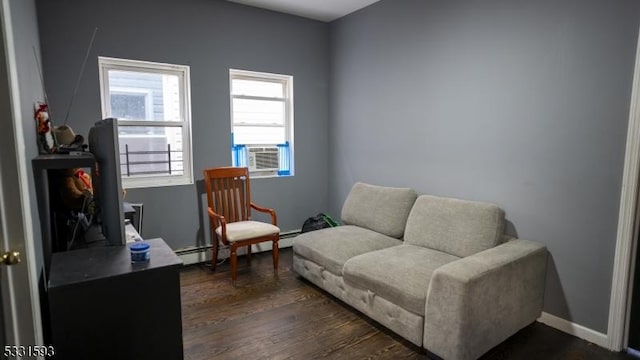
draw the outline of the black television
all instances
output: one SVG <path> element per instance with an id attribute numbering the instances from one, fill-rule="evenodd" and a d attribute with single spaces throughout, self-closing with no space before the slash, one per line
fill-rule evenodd
<path id="1" fill-rule="evenodd" d="M 123 190 L 121 176 L 117 118 L 108 118 L 96 122 L 89 132 L 88 138 L 89 150 L 94 156 L 96 161 L 96 171 L 92 176 L 94 196 L 98 210 L 97 216 L 108 245 L 122 245 L 126 244 L 123 204 Z"/>

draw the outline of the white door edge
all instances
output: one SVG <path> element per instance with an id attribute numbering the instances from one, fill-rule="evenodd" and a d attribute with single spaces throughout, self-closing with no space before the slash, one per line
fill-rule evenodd
<path id="1" fill-rule="evenodd" d="M 23 129 L 23 116 L 20 97 L 17 64 L 10 4 L 10 0 L 2 0 L 0 13 L 4 36 L 4 42 L 9 80 L 11 111 L 13 115 L 14 129 L 14 138 L 16 149 L 17 170 L 19 181 L 19 192 L 22 204 L 22 212 L 25 246 L 23 255 L 28 266 L 29 291 L 31 295 L 29 300 L 32 314 L 32 324 L 21 323 L 20 326 L 26 329 L 32 328 L 35 345 L 44 345 L 40 308 L 38 282 L 38 272 L 36 266 L 36 261 L 33 229 L 31 225 L 33 220 L 30 203 L 27 164 L 31 163 L 25 158 L 25 145 Z M 9 283 L 8 286 L 20 286 L 22 285 Z M 13 298 L 12 307 L 17 307 Z M 18 323 L 13 325 L 17 331 Z M 11 270 L 8 266 L 9 275 Z M 22 341 L 18 339 L 21 345 Z"/>
<path id="2" fill-rule="evenodd" d="M 607 335 L 609 340 L 609 350 L 619 351 L 627 347 L 626 331 L 629 315 L 628 301 L 633 259 L 633 251 L 635 240 L 635 232 L 638 198 L 638 189 L 640 173 L 640 36 L 637 48 L 630 107 L 629 120 L 620 204 L 611 293 Z"/>

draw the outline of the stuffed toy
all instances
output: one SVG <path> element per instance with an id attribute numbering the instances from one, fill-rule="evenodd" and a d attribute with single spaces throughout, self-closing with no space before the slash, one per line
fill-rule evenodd
<path id="1" fill-rule="evenodd" d="M 35 112 L 35 118 L 37 121 L 37 130 L 38 134 L 47 134 L 50 130 L 50 122 L 48 112 L 48 105 L 44 104 L 38 104 L 38 107 Z"/>
<path id="2" fill-rule="evenodd" d="M 61 199 L 64 206 L 70 210 L 82 212 L 89 212 L 92 206 L 90 204 L 93 197 L 93 193 L 91 176 L 83 170 L 79 168 L 74 168 L 70 169 L 61 170 L 60 191 Z"/>
<path id="3" fill-rule="evenodd" d="M 46 154 L 54 152 L 55 146 L 55 142 L 52 135 L 51 130 L 51 126 L 48 109 L 48 105 L 44 103 L 38 102 L 35 107 L 34 117 L 36 121 L 37 132 L 38 136 L 38 140 L 39 152 L 42 154 Z"/>

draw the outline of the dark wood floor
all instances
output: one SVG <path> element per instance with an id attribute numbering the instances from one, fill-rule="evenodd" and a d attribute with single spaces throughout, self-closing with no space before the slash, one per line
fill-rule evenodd
<path id="1" fill-rule="evenodd" d="M 181 273 L 183 331 L 185 359 L 304 359 L 319 358 L 342 359 L 429 359 L 426 353 L 310 283 L 297 276 L 292 270 L 292 249 L 282 249 L 277 277 L 272 270 L 271 253 L 254 254 L 251 266 L 247 266 L 246 259 L 240 257 L 237 286 L 232 287 L 228 263 L 219 265 L 215 272 L 203 265 L 186 266 Z M 482 359 L 633 359 L 624 353 L 614 353 L 539 323 L 534 323 L 487 353 Z"/>

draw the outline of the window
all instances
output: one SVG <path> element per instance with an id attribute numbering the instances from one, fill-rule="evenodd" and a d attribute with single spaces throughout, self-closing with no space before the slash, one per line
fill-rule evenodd
<path id="1" fill-rule="evenodd" d="M 247 166 L 253 176 L 288 176 L 293 175 L 293 80 L 292 76 L 238 70 L 230 69 L 230 76 L 232 162 L 234 166 Z"/>
<path id="2" fill-rule="evenodd" d="M 102 114 L 104 118 L 117 118 L 119 139 L 121 172 L 123 180 L 123 186 L 127 188 L 193 184 L 191 157 L 191 137 L 190 78 L 188 66 L 165 64 L 141 61 L 99 57 L 99 65 L 101 88 Z"/>

